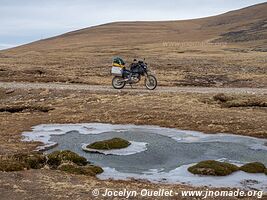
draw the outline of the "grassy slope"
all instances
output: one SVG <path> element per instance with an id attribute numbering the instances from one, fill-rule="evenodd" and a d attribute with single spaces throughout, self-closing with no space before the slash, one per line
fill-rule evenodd
<path id="1" fill-rule="evenodd" d="M 135 57 L 146 58 L 158 75 L 161 85 L 239 86 L 262 87 L 267 85 L 266 68 L 266 52 L 252 51 L 250 50 L 261 49 L 266 50 L 266 26 L 265 21 L 267 17 L 267 3 L 254 6 L 212 17 L 190 20 L 158 22 L 125 22 L 111 23 L 72 32 L 5 51 L 0 51 L 1 62 L 0 67 L 0 80 L 9 81 L 15 80 L 20 81 L 64 81 L 97 84 L 110 84 L 109 69 L 112 56 L 121 55 L 128 63 Z M 229 44 L 213 45 L 205 43 L 211 41 L 226 42 Z M 173 45 L 164 46 L 163 42 L 172 42 Z"/>

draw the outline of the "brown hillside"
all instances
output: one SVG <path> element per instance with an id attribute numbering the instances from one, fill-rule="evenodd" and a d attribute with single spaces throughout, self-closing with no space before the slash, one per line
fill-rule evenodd
<path id="1" fill-rule="evenodd" d="M 106 24 L 67 33 L 62 35 L 4 51 L 0 51 L 0 81 L 40 81 L 45 82 L 49 81 L 76 82 L 95 84 L 110 84 L 109 68 L 112 57 L 118 55 L 126 59 L 128 63 L 134 58 L 141 58 L 146 57 L 152 68 L 157 73 L 160 85 L 187 85 L 218 86 L 263 87 L 267 86 L 266 52 L 267 48 L 267 2 L 235 11 L 212 17 L 190 20 L 159 22 L 119 22 Z"/>

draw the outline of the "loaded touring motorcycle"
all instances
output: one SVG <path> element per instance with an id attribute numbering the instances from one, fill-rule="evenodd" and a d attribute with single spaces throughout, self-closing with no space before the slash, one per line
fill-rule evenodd
<path id="1" fill-rule="evenodd" d="M 154 90 L 157 86 L 157 81 L 156 77 L 151 74 L 148 68 L 148 64 L 141 60 L 137 61 L 135 58 L 134 61 L 130 66 L 130 70 L 126 70 L 125 63 L 121 58 L 117 57 L 113 59 L 112 69 L 111 70 L 111 74 L 115 76 L 112 80 L 112 86 L 116 89 L 120 89 L 124 88 L 126 84 L 130 84 L 131 85 L 140 82 L 142 76 L 146 77 L 145 78 L 145 84 L 146 88 L 150 90 Z"/>

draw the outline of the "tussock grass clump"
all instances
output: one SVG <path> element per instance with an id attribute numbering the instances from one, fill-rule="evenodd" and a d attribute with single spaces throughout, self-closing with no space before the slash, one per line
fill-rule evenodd
<path id="1" fill-rule="evenodd" d="M 219 176 L 225 176 L 230 174 L 238 170 L 238 167 L 234 165 L 229 163 L 216 161 L 212 160 L 205 160 L 207 161 L 202 161 L 193 166 L 189 167 L 188 170 L 190 172 L 194 174 L 204 175 Z"/>
<path id="2" fill-rule="evenodd" d="M 264 101 L 260 99 L 236 99 L 238 100 L 233 100 L 225 103 L 224 106 L 225 107 L 231 108 L 232 107 L 267 107 L 267 101 Z"/>
<path id="3" fill-rule="evenodd" d="M 240 171 L 241 170 L 248 173 L 265 173 L 266 167 L 265 169 L 265 165 L 259 162 L 251 162 L 253 163 L 249 163 L 244 165 L 240 167 Z"/>
<path id="4" fill-rule="evenodd" d="M 112 139 L 100 141 L 95 142 L 86 146 L 88 148 L 102 150 L 104 150 L 119 149 L 128 147 L 131 143 L 129 141 L 119 138 L 112 138 Z"/>
<path id="5" fill-rule="evenodd" d="M 21 171 L 25 169 L 27 169 L 28 166 L 25 163 L 12 160 L 4 159 L 6 160 L 1 159 L 0 162 L 0 171 L 8 172 L 17 171 Z"/>
<path id="6" fill-rule="evenodd" d="M 44 166 L 46 162 L 46 158 L 43 154 L 39 153 L 33 153 L 29 154 L 25 153 L 19 153 L 21 154 L 16 154 L 12 156 L 12 160 L 20 162 L 24 162 L 28 167 L 29 168 L 35 169 L 39 169 L 43 167 Z"/>
<path id="7" fill-rule="evenodd" d="M 249 96 L 230 96 L 223 93 L 220 93 L 213 96 L 213 100 L 219 102 L 223 108 L 224 107 L 228 108 L 235 107 L 267 107 L 267 101 L 266 97 L 262 96 L 252 97 L 254 96 L 247 97 Z"/>
<path id="8" fill-rule="evenodd" d="M 71 151 L 67 150 L 62 150 L 64 151 L 55 151 L 47 156 L 48 158 L 47 164 L 53 168 L 55 168 L 64 162 L 69 161 L 81 166 L 88 164 L 88 162 L 85 157 L 80 156 L 77 154 Z"/>
<path id="9" fill-rule="evenodd" d="M 222 102 L 226 102 L 234 99 L 233 98 L 233 97 L 228 96 L 223 93 L 219 93 L 215 95 L 214 94 L 213 99 L 216 101 Z"/>
<path id="10" fill-rule="evenodd" d="M 46 74 L 46 71 L 45 70 L 40 68 L 41 69 L 27 69 L 23 71 L 24 73 L 28 74 L 32 74 L 42 76 L 40 75 Z"/>
<path id="11" fill-rule="evenodd" d="M 0 171 L 9 172 L 16 171 L 20 171 L 30 169 L 38 169 L 42 168 L 47 165 L 52 169 L 56 169 L 67 172 L 73 174 L 77 174 L 95 176 L 95 175 L 103 172 L 102 168 L 98 166 L 88 164 L 89 162 L 83 157 L 71 151 L 66 150 L 64 151 L 56 151 L 46 156 L 40 153 L 21 153 L 8 156 L 4 156 L 0 157 Z"/>
<path id="12" fill-rule="evenodd" d="M 63 171 L 68 172 L 66 173 L 76 174 L 92 176 L 94 176 L 103 172 L 103 169 L 101 167 L 92 165 L 80 166 L 77 165 L 73 163 L 64 163 L 57 167 L 59 168 L 56 169 Z"/>
<path id="13" fill-rule="evenodd" d="M 26 169 L 38 169 L 42 168 L 45 164 L 46 163 L 46 159 L 44 155 L 37 153 L 29 153 L 31 154 L 24 153 L 21 153 L 17 154 L 13 154 L 15 155 L 8 156 L 1 158 L 0 167 L 0 171 L 4 171 L 8 172 L 13 171 L 18 171 Z"/>

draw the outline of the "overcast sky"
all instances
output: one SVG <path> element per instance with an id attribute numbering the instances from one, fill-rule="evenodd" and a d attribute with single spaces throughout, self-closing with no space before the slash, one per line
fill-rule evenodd
<path id="1" fill-rule="evenodd" d="M 119 21 L 159 20 L 176 20 L 202 17 L 220 14 L 225 12 L 259 3 L 266 2 L 262 0 L 174 0 L 47 0 L 43 1 L 33 0 L 0 0 L 0 49 L 6 48 L 53 36 L 78 29 L 110 22 Z"/>

